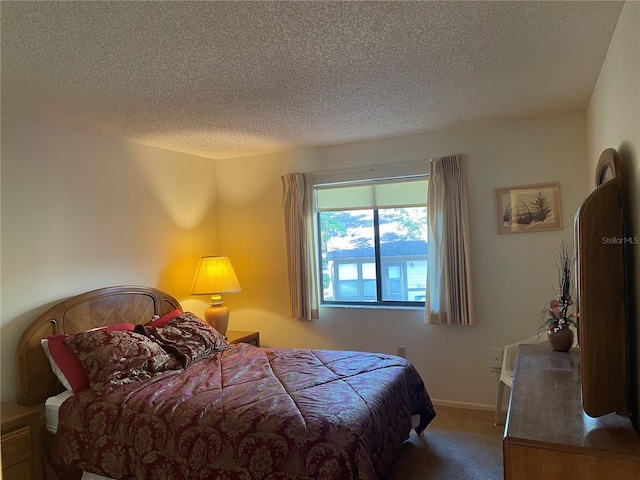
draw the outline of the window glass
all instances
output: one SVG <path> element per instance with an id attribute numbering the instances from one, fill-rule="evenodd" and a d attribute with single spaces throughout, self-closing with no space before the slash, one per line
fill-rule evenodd
<path id="1" fill-rule="evenodd" d="M 320 256 L 322 264 L 322 303 L 372 303 L 385 304 L 389 302 L 403 304 L 423 303 L 426 296 L 426 269 L 427 261 L 426 206 L 405 206 L 391 208 L 339 209 L 340 195 L 331 196 L 327 193 L 324 197 L 331 198 L 332 204 L 325 200 L 325 209 L 318 213 Z M 376 276 L 379 270 L 381 277 Z"/>
<path id="2" fill-rule="evenodd" d="M 347 264 L 338 264 L 338 277 L 340 281 L 349 280 L 358 280 L 358 273 L 357 264 L 353 263 Z"/>
<path id="3" fill-rule="evenodd" d="M 376 276 L 376 272 L 375 263 L 363 263 L 362 265 L 363 277 L 365 279 L 371 279 L 375 280 Z"/>
<path id="4" fill-rule="evenodd" d="M 377 287 L 375 279 L 373 280 L 366 280 L 366 278 L 363 282 L 363 295 L 365 300 L 375 300 L 377 296 Z"/>
<path id="5" fill-rule="evenodd" d="M 351 280 L 341 280 L 338 282 L 339 290 L 338 298 L 346 300 L 354 299 L 358 299 L 359 295 L 358 294 L 358 285 L 357 281 Z"/>

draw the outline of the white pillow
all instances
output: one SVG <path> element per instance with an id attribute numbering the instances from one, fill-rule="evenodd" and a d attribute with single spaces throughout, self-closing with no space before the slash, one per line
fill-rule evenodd
<path id="1" fill-rule="evenodd" d="M 50 363 L 51 368 L 53 372 L 56 376 L 62 385 L 68 390 L 73 390 L 68 380 L 53 358 L 50 353 L 47 339 L 41 339 L 40 343 Z"/>

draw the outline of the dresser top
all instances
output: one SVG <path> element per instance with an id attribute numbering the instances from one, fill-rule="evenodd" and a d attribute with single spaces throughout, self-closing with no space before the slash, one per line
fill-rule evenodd
<path id="1" fill-rule="evenodd" d="M 589 417 L 582 408 L 580 369 L 580 350 L 575 348 L 566 353 L 553 351 L 547 343 L 535 345 L 523 345 L 519 346 L 505 435 L 513 442 L 539 446 L 544 443 L 547 447 L 568 451 L 590 450 L 622 457 L 636 457 L 640 462 L 640 440 L 629 419 L 615 414 L 610 414 L 597 418 Z"/>
<path id="2" fill-rule="evenodd" d="M 4 403 L 0 403 L 0 417 L 3 428 L 6 424 L 21 420 L 28 417 L 33 416 L 36 411 L 32 408 L 18 405 L 14 404 Z"/>

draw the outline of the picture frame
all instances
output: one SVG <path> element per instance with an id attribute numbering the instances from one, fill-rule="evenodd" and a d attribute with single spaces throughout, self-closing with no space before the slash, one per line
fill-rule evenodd
<path id="1" fill-rule="evenodd" d="M 532 232 L 562 229 L 562 214 L 559 182 L 545 183 L 499 188 L 495 189 L 497 227 L 499 234 Z"/>

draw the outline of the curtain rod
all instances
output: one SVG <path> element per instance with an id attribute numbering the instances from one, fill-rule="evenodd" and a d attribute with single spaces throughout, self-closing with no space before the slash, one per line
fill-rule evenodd
<path id="1" fill-rule="evenodd" d="M 328 175 L 346 173 L 369 172 L 384 168 L 397 168 L 417 166 L 424 166 L 428 167 L 430 160 L 424 160 L 416 162 L 401 163 L 381 164 L 377 164 L 365 166 L 348 168 L 335 170 L 317 171 L 310 172 L 313 176 L 324 175 Z"/>

